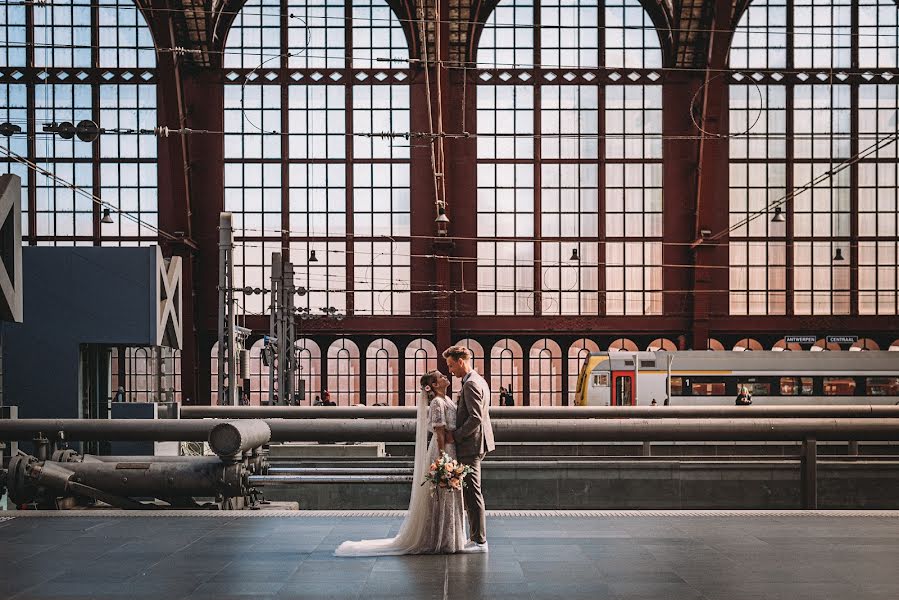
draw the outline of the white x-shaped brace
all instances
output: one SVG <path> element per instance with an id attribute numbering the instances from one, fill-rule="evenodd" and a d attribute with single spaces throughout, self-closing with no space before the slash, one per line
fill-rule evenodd
<path id="1" fill-rule="evenodd" d="M 20 181 L 18 177 L 13 175 L 2 175 L 0 179 L 0 230 L 11 229 L 13 238 L 9 248 L 11 254 L 0 261 L 0 313 L 15 322 L 21 322 L 23 317 L 22 304 L 21 221 L 20 212 L 21 194 Z M 7 264 L 12 270 L 11 274 Z"/>
<path id="2" fill-rule="evenodd" d="M 157 314 L 157 345 L 164 345 L 176 349 L 181 349 L 183 340 L 182 316 L 180 311 L 182 286 L 182 268 L 181 257 L 173 256 L 168 263 L 162 257 L 161 250 L 157 249 L 157 275 L 159 295 Z"/>

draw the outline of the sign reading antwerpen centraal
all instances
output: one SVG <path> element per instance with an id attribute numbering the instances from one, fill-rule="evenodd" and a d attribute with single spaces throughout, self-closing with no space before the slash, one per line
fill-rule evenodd
<path id="1" fill-rule="evenodd" d="M 854 343 L 858 341 L 858 336 L 848 335 L 832 335 L 826 337 L 827 343 L 838 343 L 836 344 Z"/>

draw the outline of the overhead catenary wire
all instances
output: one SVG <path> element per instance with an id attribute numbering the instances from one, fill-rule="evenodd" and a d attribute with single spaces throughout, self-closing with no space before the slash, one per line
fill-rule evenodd
<path id="1" fill-rule="evenodd" d="M 577 138 L 580 139 L 585 137 L 591 134 L 561 134 L 532 134 L 532 136 L 536 138 L 541 137 L 548 137 L 552 136 Z M 376 137 L 388 134 L 378 134 L 352 133 L 347 135 L 361 135 L 371 137 Z M 653 134 L 642 134 L 637 137 L 649 137 Z M 470 134 L 464 133 L 459 135 L 464 135 L 467 137 L 471 135 L 475 136 L 478 134 Z M 605 134 L 601 136 L 600 134 L 596 134 L 597 137 L 609 137 L 609 135 Z M 301 21 L 303 19 L 292 14 L 288 15 L 292 18 L 300 18 Z M 832 139 L 838 136 L 830 135 L 828 136 L 822 136 L 824 137 L 828 137 Z M 773 137 L 769 135 L 770 136 L 763 136 L 767 139 L 771 139 Z M 689 136 L 693 139 L 703 136 Z M 122 8 L 118 5 L 108 5 L 111 6 Z M 810 138 L 814 139 L 817 136 L 811 135 Z M 447 135 L 440 132 L 437 133 L 440 135 Z M 501 24 L 494 24 L 498 26 L 504 26 Z M 205 131 L 205 133 L 212 133 L 214 132 Z M 498 136 L 504 134 L 492 134 Z M 622 138 L 626 136 L 626 134 L 622 134 Z M 348 19 L 352 19 L 352 17 L 345 17 Z M 797 136 L 793 136 L 794 139 L 799 137 Z M 410 133 L 411 134 L 403 134 L 406 135 L 415 135 Z M 126 133 L 123 130 L 122 133 Z M 432 132 L 431 135 L 435 135 Z M 768 211 L 764 211 L 763 214 Z M 515 238 L 519 240 L 521 238 Z M 511 135 L 516 135 L 514 134 L 508 134 Z M 141 133 L 146 133 L 142 131 Z M 685 138 L 688 136 L 684 136 Z M 514 26 L 514 24 L 511 25 Z"/>
<path id="2" fill-rule="evenodd" d="M 74 192 L 90 200 L 102 208 L 107 208 L 145 228 L 171 240 L 179 241 L 180 237 L 169 233 L 149 223 L 127 211 L 120 211 L 118 206 L 104 200 L 82 187 L 67 181 L 14 152 L 8 147 L 0 146 L 0 150 L 15 161 L 25 165 L 30 169 L 52 180 L 61 186 L 70 189 Z"/>
<path id="3" fill-rule="evenodd" d="M 135 222 L 163 236 L 173 240 L 179 240 L 180 238 L 149 224 L 129 213 L 119 211 L 117 207 L 104 201 L 86 190 L 62 179 L 17 154 L 8 148 L 0 146 L 0 150 L 15 160 L 67 187 L 88 198 L 104 207 L 108 207 L 123 215 Z M 864 150 L 853 158 L 859 160 L 864 157 L 866 152 L 875 151 L 882 145 L 891 141 L 891 138 L 896 138 L 899 134 L 893 134 Z M 535 238 L 524 239 L 520 237 L 506 238 L 513 242 L 530 241 L 537 241 L 553 243 L 566 243 L 564 239 L 552 238 Z M 825 179 L 833 176 L 838 170 L 833 169 L 818 177 L 807 185 L 809 189 Z M 450 257 L 451 262 L 476 262 L 480 259 L 473 257 Z M 468 240 L 486 241 L 495 242 L 503 241 L 503 238 L 486 239 L 482 237 L 468 238 Z M 673 268 L 671 267 L 694 268 L 693 264 L 676 265 L 672 264 L 663 264 L 658 266 Z M 660 241 L 661 244 L 676 245 L 692 245 L 688 242 L 666 242 Z M 528 262 L 515 259 L 508 259 L 512 265 L 528 264 Z M 703 268 L 725 268 L 730 269 L 731 265 L 708 265 Z M 346 254 L 356 251 L 328 249 L 325 251 Z M 255 245 L 251 243 L 244 243 L 242 247 L 265 247 L 264 244 Z M 770 208 L 756 214 L 754 218 L 769 212 Z M 629 239 L 615 240 L 615 243 L 628 243 Z M 448 237 L 447 239 L 461 240 L 467 238 L 455 237 Z M 308 243 L 316 243 L 316 239 L 304 240 Z M 432 239 L 432 236 L 414 236 L 421 238 Z M 434 255 L 419 255 L 425 258 L 434 257 Z M 741 241 L 751 242 L 754 240 L 741 238 Z M 711 239 L 720 239 L 720 236 L 711 236 Z M 285 230 L 276 230 L 280 233 L 285 233 Z M 728 246 L 728 243 L 722 243 L 721 246 Z M 849 165 L 848 160 L 842 168 Z M 833 243 L 833 239 L 827 239 L 828 242 Z M 736 229 L 736 224 L 731 230 Z M 494 259 L 500 261 L 505 259 Z M 604 266 L 608 266 L 607 262 Z"/>
<path id="4" fill-rule="evenodd" d="M 764 209 L 752 212 L 749 216 L 722 230 L 709 236 L 710 239 L 719 239 L 732 232 L 747 225 L 754 220 L 769 214 L 776 208 L 785 204 L 797 196 L 830 179 L 838 173 L 856 163 L 881 150 L 899 139 L 899 130 L 879 139 L 873 144 L 865 148 L 853 156 L 845 160 L 837 162 L 835 166 L 817 176 L 805 184 L 794 188 L 782 197 L 768 203 Z"/>

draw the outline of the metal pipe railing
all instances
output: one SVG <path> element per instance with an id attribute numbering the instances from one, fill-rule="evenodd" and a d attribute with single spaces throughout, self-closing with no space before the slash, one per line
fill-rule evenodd
<path id="1" fill-rule="evenodd" d="M 656 406 L 600 407 L 596 406 L 580 407 L 490 407 L 491 419 L 546 419 L 635 418 L 651 419 L 692 418 L 899 418 L 899 405 L 772 405 L 734 406 Z M 229 419 L 411 419 L 415 417 L 415 407 L 343 407 L 233 406 L 186 406 L 181 408 L 181 418 L 186 419 L 214 418 Z"/>
<path id="2" fill-rule="evenodd" d="M 267 475 L 412 475 L 413 468 L 391 468 L 355 467 L 297 467 L 293 468 L 271 467 L 266 472 Z"/>
<path id="3" fill-rule="evenodd" d="M 268 487 L 282 485 L 290 485 L 316 483 L 321 484 L 328 483 L 332 484 L 347 483 L 412 483 L 412 474 L 407 475 L 361 475 L 357 476 L 349 475 L 252 475 L 247 478 L 250 486 L 261 486 Z"/>
<path id="4" fill-rule="evenodd" d="M 501 419 L 494 421 L 495 438 L 502 442 L 665 441 L 803 441 L 801 469 L 802 507 L 809 509 L 817 507 L 817 443 L 824 440 L 883 441 L 899 441 L 899 421 L 893 419 L 831 418 L 768 418 L 719 419 L 687 418 L 679 419 L 662 418 L 656 419 Z M 210 429 L 224 422 L 217 420 L 152 420 L 20 419 L 16 420 L 0 420 L 0 440 L 18 441 L 48 438 L 74 440 L 122 440 L 191 441 L 208 439 Z M 271 441 L 411 441 L 415 434 L 415 422 L 410 419 L 272 419 L 266 421 L 271 431 Z M 273 485 L 303 483 L 346 483 L 379 481 L 388 482 L 405 475 L 270 475 L 255 481 L 260 485 Z"/>
<path id="5" fill-rule="evenodd" d="M 800 441 L 812 437 L 818 440 L 899 441 L 899 420 L 811 418 L 711 419 L 689 419 L 498 419 L 493 421 L 495 439 L 501 442 L 675 441 Z M 64 438 L 71 441 L 105 440 L 188 441 L 207 440 L 211 429 L 223 422 L 218 420 L 156 420 L 126 419 L 104 420 L 76 419 L 19 419 L 0 421 L 0 440 L 30 440 L 41 434 L 52 440 Z M 410 419 L 270 419 L 265 421 L 271 430 L 271 441 L 361 441 L 406 442 L 415 440 L 415 421 Z"/>

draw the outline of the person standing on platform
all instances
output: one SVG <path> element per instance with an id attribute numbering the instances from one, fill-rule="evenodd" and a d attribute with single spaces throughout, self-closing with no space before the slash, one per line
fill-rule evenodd
<path id="1" fill-rule="evenodd" d="M 468 514 L 470 542 L 463 548 L 464 552 L 481 553 L 488 551 L 486 528 L 485 504 L 481 487 L 481 462 L 487 453 L 495 449 L 494 437 L 489 414 L 491 394 L 489 386 L 482 376 L 471 367 L 472 354 L 468 348 L 461 346 L 453 346 L 442 352 L 452 376 L 461 378 L 462 384 L 456 415 L 456 430 L 447 433 L 449 442 L 455 443 L 458 460 L 464 465 L 471 467 L 472 471 L 468 476 L 466 489 L 463 494 L 464 503 Z"/>

